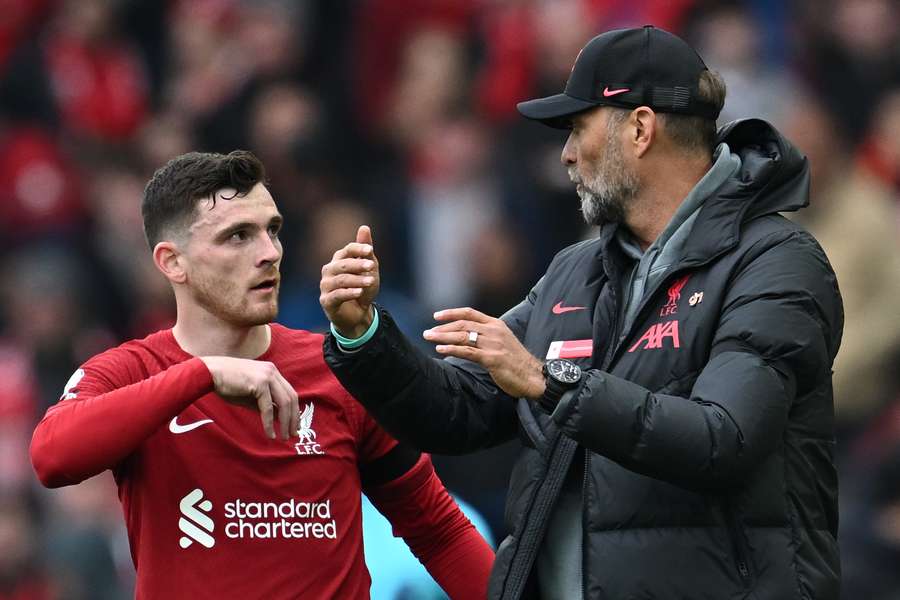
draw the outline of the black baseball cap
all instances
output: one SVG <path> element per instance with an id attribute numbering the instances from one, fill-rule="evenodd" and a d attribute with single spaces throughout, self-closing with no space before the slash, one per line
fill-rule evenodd
<path id="1" fill-rule="evenodd" d="M 719 107 L 699 99 L 699 77 L 707 68 L 699 54 L 682 39 L 671 33 L 650 25 L 640 28 L 611 30 L 595 37 L 579 52 L 563 93 L 519 103 L 516 107 L 523 116 L 557 128 L 569 128 L 571 116 L 595 106 L 605 105 L 631 109 L 640 106 L 649 106 L 653 111 L 699 116 L 715 120 L 719 112 Z"/>

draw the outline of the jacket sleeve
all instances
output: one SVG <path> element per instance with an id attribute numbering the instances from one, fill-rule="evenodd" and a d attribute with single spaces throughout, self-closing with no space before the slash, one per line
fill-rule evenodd
<path id="1" fill-rule="evenodd" d="M 494 558 L 494 552 L 453 500 L 435 473 L 428 455 L 422 455 L 407 472 L 393 480 L 377 486 L 366 486 L 365 491 L 375 507 L 391 522 L 395 537 L 403 538 L 413 553 L 452 600 L 481 600 L 486 597 L 487 585 Z"/>
<path id="2" fill-rule="evenodd" d="M 727 291 L 708 360 L 687 397 L 652 392 L 636 384 L 597 370 L 588 371 L 581 388 L 565 397 L 552 415 L 566 433 L 585 446 L 632 470 L 691 489 L 723 489 L 739 483 L 781 443 L 793 400 L 820 385 L 830 385 L 830 368 L 839 344 L 843 316 L 835 277 L 820 248 L 808 235 L 798 233 L 760 252 L 736 273 Z M 824 411 L 820 418 L 831 419 Z"/>
<path id="3" fill-rule="evenodd" d="M 325 337 L 324 352 L 326 361 L 341 383 L 375 418 L 393 436 L 424 451 L 443 454 L 463 454 L 502 443 L 515 436 L 517 424 L 515 401 L 496 386 L 485 369 L 471 361 L 431 358 L 415 347 L 399 330 L 388 312 L 380 307 L 380 324 L 375 336 L 358 351 L 351 353 L 342 352 L 332 334 Z M 538 286 L 526 298 L 501 317 L 520 340 L 524 335 Z"/>
<path id="4" fill-rule="evenodd" d="M 127 353 L 121 352 L 121 356 L 108 352 L 92 359 L 77 371 L 59 402 L 50 408 L 34 431 L 30 449 L 32 464 L 40 481 L 49 488 L 76 484 L 107 469 L 116 467 L 148 437 L 198 398 L 213 389 L 212 375 L 198 357 L 175 365 L 149 378 L 141 378 L 136 367 L 127 364 Z"/>

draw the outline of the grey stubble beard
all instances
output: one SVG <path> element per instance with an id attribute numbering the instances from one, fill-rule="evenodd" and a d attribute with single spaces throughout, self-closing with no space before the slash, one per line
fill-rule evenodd
<path id="1" fill-rule="evenodd" d="M 581 210 L 587 225 L 598 226 L 607 223 L 624 223 L 629 208 L 640 189 L 640 182 L 637 174 L 626 165 L 621 147 L 615 134 L 619 124 L 615 118 L 610 118 L 607 127 L 607 138 L 603 156 L 592 173 L 579 175 L 573 166 L 568 169 L 570 179 L 578 185 L 577 192 L 581 200 Z"/>

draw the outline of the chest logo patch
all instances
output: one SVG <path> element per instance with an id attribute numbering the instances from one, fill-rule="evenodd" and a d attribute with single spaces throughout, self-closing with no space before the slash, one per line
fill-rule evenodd
<path id="1" fill-rule="evenodd" d="M 631 353 L 639 349 L 644 349 L 648 350 L 662 348 L 665 339 L 670 339 L 674 348 L 680 348 L 680 344 L 677 319 L 666 322 L 653 324 L 633 346 L 629 348 L 628 352 Z M 643 348 L 639 347 L 644 344 Z"/>
<path id="2" fill-rule="evenodd" d="M 676 280 L 669 288 L 667 292 L 668 300 L 664 306 L 660 310 L 659 317 L 664 317 L 676 314 L 677 310 L 677 304 L 681 297 L 681 292 L 690 277 L 690 273 Z"/>
<path id="3" fill-rule="evenodd" d="M 312 428 L 312 423 L 314 412 L 314 406 L 311 402 L 305 406 L 301 413 L 300 418 L 300 425 L 297 434 L 299 438 L 298 442 L 294 447 L 299 455 L 322 455 L 326 453 L 316 441 L 317 434 Z"/>

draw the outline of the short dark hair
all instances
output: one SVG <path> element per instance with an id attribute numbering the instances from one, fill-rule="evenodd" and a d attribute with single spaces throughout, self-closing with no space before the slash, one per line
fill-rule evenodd
<path id="1" fill-rule="evenodd" d="M 717 136 L 717 129 L 716 120 L 704 117 L 679 114 L 675 113 L 658 113 L 664 129 L 675 143 L 690 151 L 706 152 L 711 156 L 715 149 Z M 726 86 L 723 78 L 717 71 L 705 70 L 701 74 L 698 84 L 699 90 L 698 98 L 715 106 L 718 114 L 724 105 L 726 93 Z"/>
<path id="2" fill-rule="evenodd" d="M 266 179 L 264 166 L 256 156 L 249 151 L 237 150 L 228 154 L 192 152 L 176 157 L 157 170 L 146 185 L 142 201 L 142 212 L 145 236 L 151 249 L 166 235 L 181 229 L 186 230 L 195 218 L 198 199 L 210 198 L 215 205 L 215 191 L 225 188 L 235 188 L 237 195 L 246 194 L 258 183 L 265 183 Z"/>

